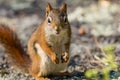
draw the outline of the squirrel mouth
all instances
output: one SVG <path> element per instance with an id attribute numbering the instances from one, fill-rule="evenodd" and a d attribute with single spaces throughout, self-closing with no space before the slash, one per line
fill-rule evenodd
<path id="1" fill-rule="evenodd" d="M 59 34 L 59 31 L 56 31 L 56 34 Z"/>
<path id="2" fill-rule="evenodd" d="M 56 31 L 56 34 L 59 34 L 60 32 L 61 31 Z"/>

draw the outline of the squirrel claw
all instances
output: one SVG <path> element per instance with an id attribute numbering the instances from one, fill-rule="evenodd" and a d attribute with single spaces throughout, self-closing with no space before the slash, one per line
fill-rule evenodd
<path id="1" fill-rule="evenodd" d="M 58 64 L 59 62 L 59 60 L 55 54 L 53 57 L 52 55 L 52 60 L 54 64 Z"/>
<path id="2" fill-rule="evenodd" d="M 62 63 L 64 63 L 68 62 L 69 58 L 69 56 L 67 52 L 64 52 L 62 56 L 61 57 Z"/>
<path id="3" fill-rule="evenodd" d="M 54 60 L 54 64 L 58 64 L 59 63 L 59 59 L 58 58 Z"/>

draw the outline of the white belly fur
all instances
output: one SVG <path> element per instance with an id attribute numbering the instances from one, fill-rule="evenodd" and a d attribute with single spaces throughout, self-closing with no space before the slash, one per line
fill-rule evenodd
<path id="1" fill-rule="evenodd" d="M 40 70 L 39 76 L 45 76 L 50 74 L 54 74 L 59 72 L 65 69 L 67 65 L 67 63 L 61 63 L 61 62 L 58 64 L 54 64 L 46 53 L 41 49 L 40 45 L 36 43 L 35 46 L 37 50 L 37 52 L 40 56 L 41 57 Z"/>

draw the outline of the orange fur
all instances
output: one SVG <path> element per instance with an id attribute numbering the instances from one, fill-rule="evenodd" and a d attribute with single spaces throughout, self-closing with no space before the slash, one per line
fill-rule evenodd
<path id="1" fill-rule="evenodd" d="M 12 58 L 11 58 L 13 61 L 15 65 L 18 65 L 16 66 L 23 69 L 23 70 L 28 72 L 28 69 L 30 65 L 31 61 L 29 57 L 24 50 L 20 42 L 20 41 L 17 36 L 16 33 L 13 32 L 8 26 L 9 25 L 1 24 L 0 25 L 0 43 L 3 44 L 3 45 L 5 48 L 7 52 Z"/>
<path id="2" fill-rule="evenodd" d="M 57 74 L 66 67 L 69 59 L 69 51 L 71 36 L 71 30 L 69 22 L 67 18 L 67 6 L 65 3 L 60 7 L 62 8 L 56 9 L 52 8 L 50 4 L 48 3 L 46 7 L 46 15 L 45 19 L 32 34 L 28 42 L 28 55 L 27 55 L 22 46 L 16 34 L 10 29 L 6 25 L 0 24 L 0 41 L 8 52 L 8 54 L 14 59 L 12 59 L 19 68 L 21 69 L 28 70 L 26 71 L 37 79 L 35 80 L 50 80 L 47 78 L 42 78 L 50 74 Z M 67 54 L 64 56 L 61 54 L 65 52 Z M 51 17 L 49 22 L 48 19 L 49 17 Z M 63 57 L 63 61 L 62 62 L 61 57 Z"/>
<path id="3" fill-rule="evenodd" d="M 62 56 L 66 58 L 63 58 L 63 61 L 62 61 L 63 63 L 65 62 L 65 63 L 68 62 L 69 59 L 69 47 L 70 47 L 70 39 L 71 39 L 71 29 L 68 21 L 67 22 L 64 22 L 64 21 L 61 22 L 60 19 L 59 15 L 62 15 L 62 13 L 61 12 L 64 11 L 66 13 L 66 9 L 65 8 L 66 8 L 66 4 L 63 4 L 62 7 L 60 9 L 55 9 L 50 6 L 50 4 L 47 4 L 47 6 L 46 6 L 46 17 L 45 19 L 38 27 L 33 33 L 30 38 L 28 43 L 28 51 L 30 56 L 33 62 L 33 64 L 34 66 L 32 66 L 33 72 L 32 73 L 34 73 L 35 71 L 37 79 L 39 80 L 39 77 L 41 78 L 40 76 L 43 76 L 41 74 L 36 71 L 40 71 L 41 72 L 41 69 L 43 69 L 40 66 L 41 65 L 41 58 L 42 56 L 38 55 L 38 52 L 36 51 L 36 49 L 34 49 L 35 48 L 35 45 L 34 45 L 35 43 L 39 44 L 43 51 L 47 54 L 50 58 L 52 60 L 53 63 L 57 65 L 57 64 L 61 64 L 59 63 L 60 62 L 58 57 L 60 57 L 60 55 L 62 55 L 61 50 L 62 49 L 62 46 L 61 45 L 59 46 L 59 44 L 62 44 L 62 43 L 57 44 L 54 46 L 54 45 L 52 45 L 52 43 L 54 44 L 54 38 L 52 43 L 49 43 L 49 40 L 47 40 L 48 37 L 50 37 L 49 35 L 47 36 L 47 34 L 51 34 L 51 33 L 49 33 L 49 31 L 48 32 L 46 30 L 48 25 L 50 25 L 53 28 L 54 31 L 59 31 L 59 33 L 63 31 L 61 29 L 60 27 L 64 28 L 65 27 L 67 29 L 67 32 L 65 33 L 66 35 L 65 38 L 68 38 L 66 43 L 66 41 L 64 45 L 65 45 L 65 52 L 68 54 L 66 56 Z M 49 16 L 51 17 L 52 16 L 52 19 L 53 21 L 52 20 L 50 24 L 47 23 L 47 20 L 48 20 Z M 55 46 L 58 47 L 59 46 L 60 49 L 58 49 L 58 51 L 57 51 L 58 53 L 56 53 L 56 51 L 54 51 Z M 34 59 L 35 57 L 34 56 L 39 56 L 39 58 Z M 61 39 L 65 39 L 61 37 Z M 61 53 L 61 54 L 58 54 L 58 53 Z M 46 74 L 46 75 L 48 74 L 49 75 L 49 73 Z M 38 63 L 40 63 L 39 65 Z M 67 14 L 64 14 L 67 15 Z M 65 30 L 65 29 L 62 29 Z M 46 33 L 48 33 L 46 34 Z M 53 20 L 54 19 L 54 20 Z M 58 34 L 59 35 L 59 34 Z M 63 34 L 64 35 L 64 34 Z M 60 51 L 59 51 L 60 50 Z M 35 61 L 35 62 L 34 62 Z M 48 62 L 49 63 L 49 62 Z M 36 72 L 37 72 L 37 73 Z M 56 74 L 56 73 L 55 74 Z"/>

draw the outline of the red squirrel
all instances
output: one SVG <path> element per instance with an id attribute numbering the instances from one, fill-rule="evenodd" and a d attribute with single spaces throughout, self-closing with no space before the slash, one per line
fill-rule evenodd
<path id="1" fill-rule="evenodd" d="M 18 68 L 31 75 L 37 80 L 51 80 L 47 78 L 43 78 L 45 77 L 52 74 L 52 75 L 61 74 L 63 74 L 60 72 L 66 68 L 69 61 L 69 53 L 71 37 L 71 29 L 67 16 L 67 4 L 65 3 L 63 3 L 61 7 L 56 9 L 52 7 L 48 2 L 46 5 L 46 14 L 45 18 L 42 23 L 38 26 L 32 34 L 29 40 L 28 39 L 27 52 L 24 49 L 21 43 L 20 44 L 20 40 L 16 34 L 12 29 L 8 28 L 9 26 L 4 24 L 0 24 L 0 42 L 5 48 L 8 54 L 12 57 L 12 61 L 14 61 L 14 64 L 19 67 Z"/>

